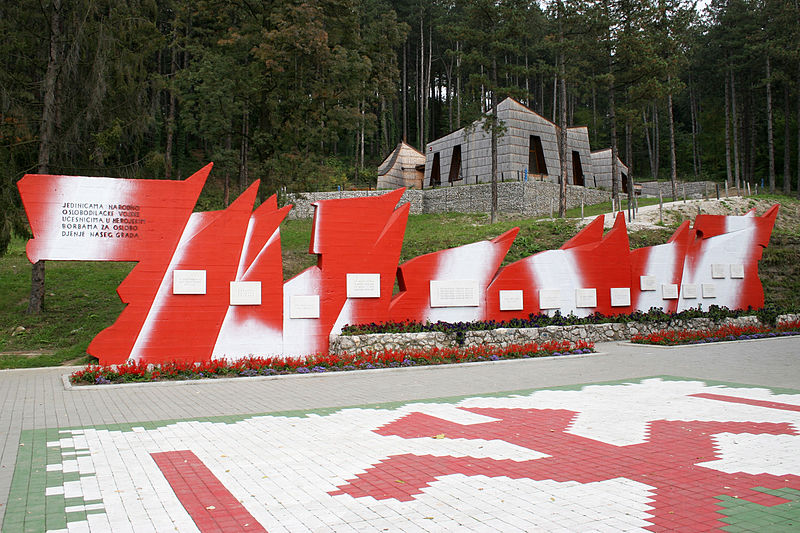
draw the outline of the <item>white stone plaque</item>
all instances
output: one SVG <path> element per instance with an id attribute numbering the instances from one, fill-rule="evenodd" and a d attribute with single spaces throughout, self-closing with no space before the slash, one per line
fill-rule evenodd
<path id="1" fill-rule="evenodd" d="M 734 279 L 744 279 L 744 264 L 730 264 L 730 277 Z"/>
<path id="2" fill-rule="evenodd" d="M 611 303 L 612 307 L 617 307 L 630 306 L 631 302 L 630 295 L 630 288 L 626 287 L 619 288 L 610 288 Z"/>
<path id="3" fill-rule="evenodd" d="M 698 288 L 697 284 L 682 284 L 682 295 L 684 299 L 694 299 L 698 297 Z"/>
<path id="4" fill-rule="evenodd" d="M 722 264 L 711 264 L 711 277 L 714 279 L 725 279 L 726 265 Z"/>
<path id="5" fill-rule="evenodd" d="M 479 306 L 479 285 L 477 280 L 430 280 L 430 295 L 431 307 L 475 307 Z"/>
<path id="6" fill-rule="evenodd" d="M 714 284 L 707 284 L 703 283 L 702 286 L 702 298 L 716 298 L 716 288 Z"/>
<path id="7" fill-rule="evenodd" d="M 678 299 L 678 284 L 662 284 L 662 299 Z"/>
<path id="8" fill-rule="evenodd" d="M 539 289 L 539 305 L 540 309 L 557 309 L 561 307 L 561 297 L 559 289 Z"/>
<path id="9" fill-rule="evenodd" d="M 523 310 L 524 306 L 523 299 L 523 290 L 499 290 L 499 300 L 500 310 L 502 311 Z"/>
<path id="10" fill-rule="evenodd" d="M 294 319 L 307 318 L 320 318 L 320 300 L 318 295 L 292 295 L 290 302 L 290 318 Z"/>
<path id="11" fill-rule="evenodd" d="M 173 270 L 173 294 L 190 295 L 201 295 L 206 294 L 206 270 Z"/>
<path id="12" fill-rule="evenodd" d="M 657 290 L 657 280 L 655 276 L 644 275 L 640 277 L 640 291 L 653 291 Z"/>
<path id="13" fill-rule="evenodd" d="M 230 284 L 230 305 L 261 305 L 261 281 L 232 281 Z"/>
<path id="14" fill-rule="evenodd" d="M 595 288 L 577 288 L 576 291 L 576 307 L 581 308 L 589 308 L 597 306 L 597 297 Z"/>
<path id="15" fill-rule="evenodd" d="M 380 298 L 380 273 L 349 273 L 346 275 L 347 295 L 348 298 Z"/>

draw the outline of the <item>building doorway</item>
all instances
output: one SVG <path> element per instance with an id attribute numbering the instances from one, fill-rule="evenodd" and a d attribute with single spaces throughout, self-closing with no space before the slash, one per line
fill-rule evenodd
<path id="1" fill-rule="evenodd" d="M 529 174 L 542 176 L 546 176 L 548 173 L 541 140 L 540 136 L 530 135 L 529 154 L 529 160 L 528 164 Z"/>
<path id="2" fill-rule="evenodd" d="M 430 181 L 430 186 L 433 187 L 437 186 L 441 184 L 440 163 L 440 156 L 439 152 L 434 153 L 434 154 L 431 172 Z"/>
<path id="3" fill-rule="evenodd" d="M 584 174 L 582 168 L 580 154 L 578 151 L 572 151 L 572 160 L 573 180 L 573 184 L 579 186 L 585 186 L 584 178 Z"/>
<path id="4" fill-rule="evenodd" d="M 450 166 L 448 180 L 451 183 L 459 180 L 461 171 L 461 145 L 456 145 L 453 149 Z"/>

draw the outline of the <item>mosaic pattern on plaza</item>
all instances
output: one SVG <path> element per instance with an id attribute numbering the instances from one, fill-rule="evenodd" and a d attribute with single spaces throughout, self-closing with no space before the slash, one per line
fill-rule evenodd
<path id="1" fill-rule="evenodd" d="M 787 530 L 800 525 L 800 391 L 778 390 L 667 377 L 412 403 L 183 421 L 162 421 L 139 425 L 29 431 L 24 434 L 2 531 L 305 531 L 389 530 L 393 531 L 650 530 Z"/>

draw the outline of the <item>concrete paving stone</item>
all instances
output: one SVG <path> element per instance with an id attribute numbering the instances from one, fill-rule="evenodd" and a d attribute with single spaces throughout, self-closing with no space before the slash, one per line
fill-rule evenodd
<path id="1" fill-rule="evenodd" d="M 800 404 L 799 340 L 790 338 L 694 348 L 661 349 L 611 344 L 600 346 L 606 355 L 585 358 L 521 361 L 505 365 L 413 368 L 397 372 L 326 375 L 316 379 L 238 380 L 189 384 L 64 390 L 59 377 L 65 370 L 0 371 L 1 410 L 0 435 L 5 430 L 0 471 L 0 512 L 5 511 L 3 531 L 52 528 L 71 531 L 196 531 L 193 503 L 214 492 L 203 481 L 185 494 L 174 491 L 153 459 L 152 453 L 191 449 L 220 487 L 270 531 L 362 530 L 435 531 L 590 530 L 765 528 L 796 523 L 798 512 L 774 501 L 778 493 L 794 503 L 800 487 L 800 413 L 792 407 Z M 717 506 L 721 496 L 748 502 L 741 510 Z M 235 524 L 234 512 L 224 508 L 220 524 Z M 296 414 L 259 415 L 286 410 Z M 40 520 L 18 520 L 34 513 Z"/>

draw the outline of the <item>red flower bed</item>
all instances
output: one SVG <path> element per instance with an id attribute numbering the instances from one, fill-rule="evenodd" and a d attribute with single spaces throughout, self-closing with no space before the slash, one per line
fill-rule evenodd
<path id="1" fill-rule="evenodd" d="M 711 330 L 682 331 L 664 330 L 646 335 L 636 335 L 630 340 L 635 343 L 663 345 L 700 344 L 704 343 L 764 338 L 796 335 L 800 334 L 800 322 L 788 322 L 775 327 L 765 326 L 736 326 L 730 325 Z"/>
<path id="2" fill-rule="evenodd" d="M 235 361 L 217 360 L 195 363 L 175 361 L 157 365 L 135 362 L 108 366 L 90 365 L 73 373 L 69 380 L 74 384 L 99 384 L 240 376 L 277 375 L 295 373 L 314 373 L 368 369 L 401 367 L 524 358 L 583 353 L 590 353 L 595 350 L 592 342 L 549 341 L 544 343 L 531 343 L 506 347 L 482 346 L 467 348 L 436 348 L 426 351 L 390 350 L 379 352 L 370 351 L 353 354 L 319 354 L 303 359 L 284 357 L 252 357 Z"/>

